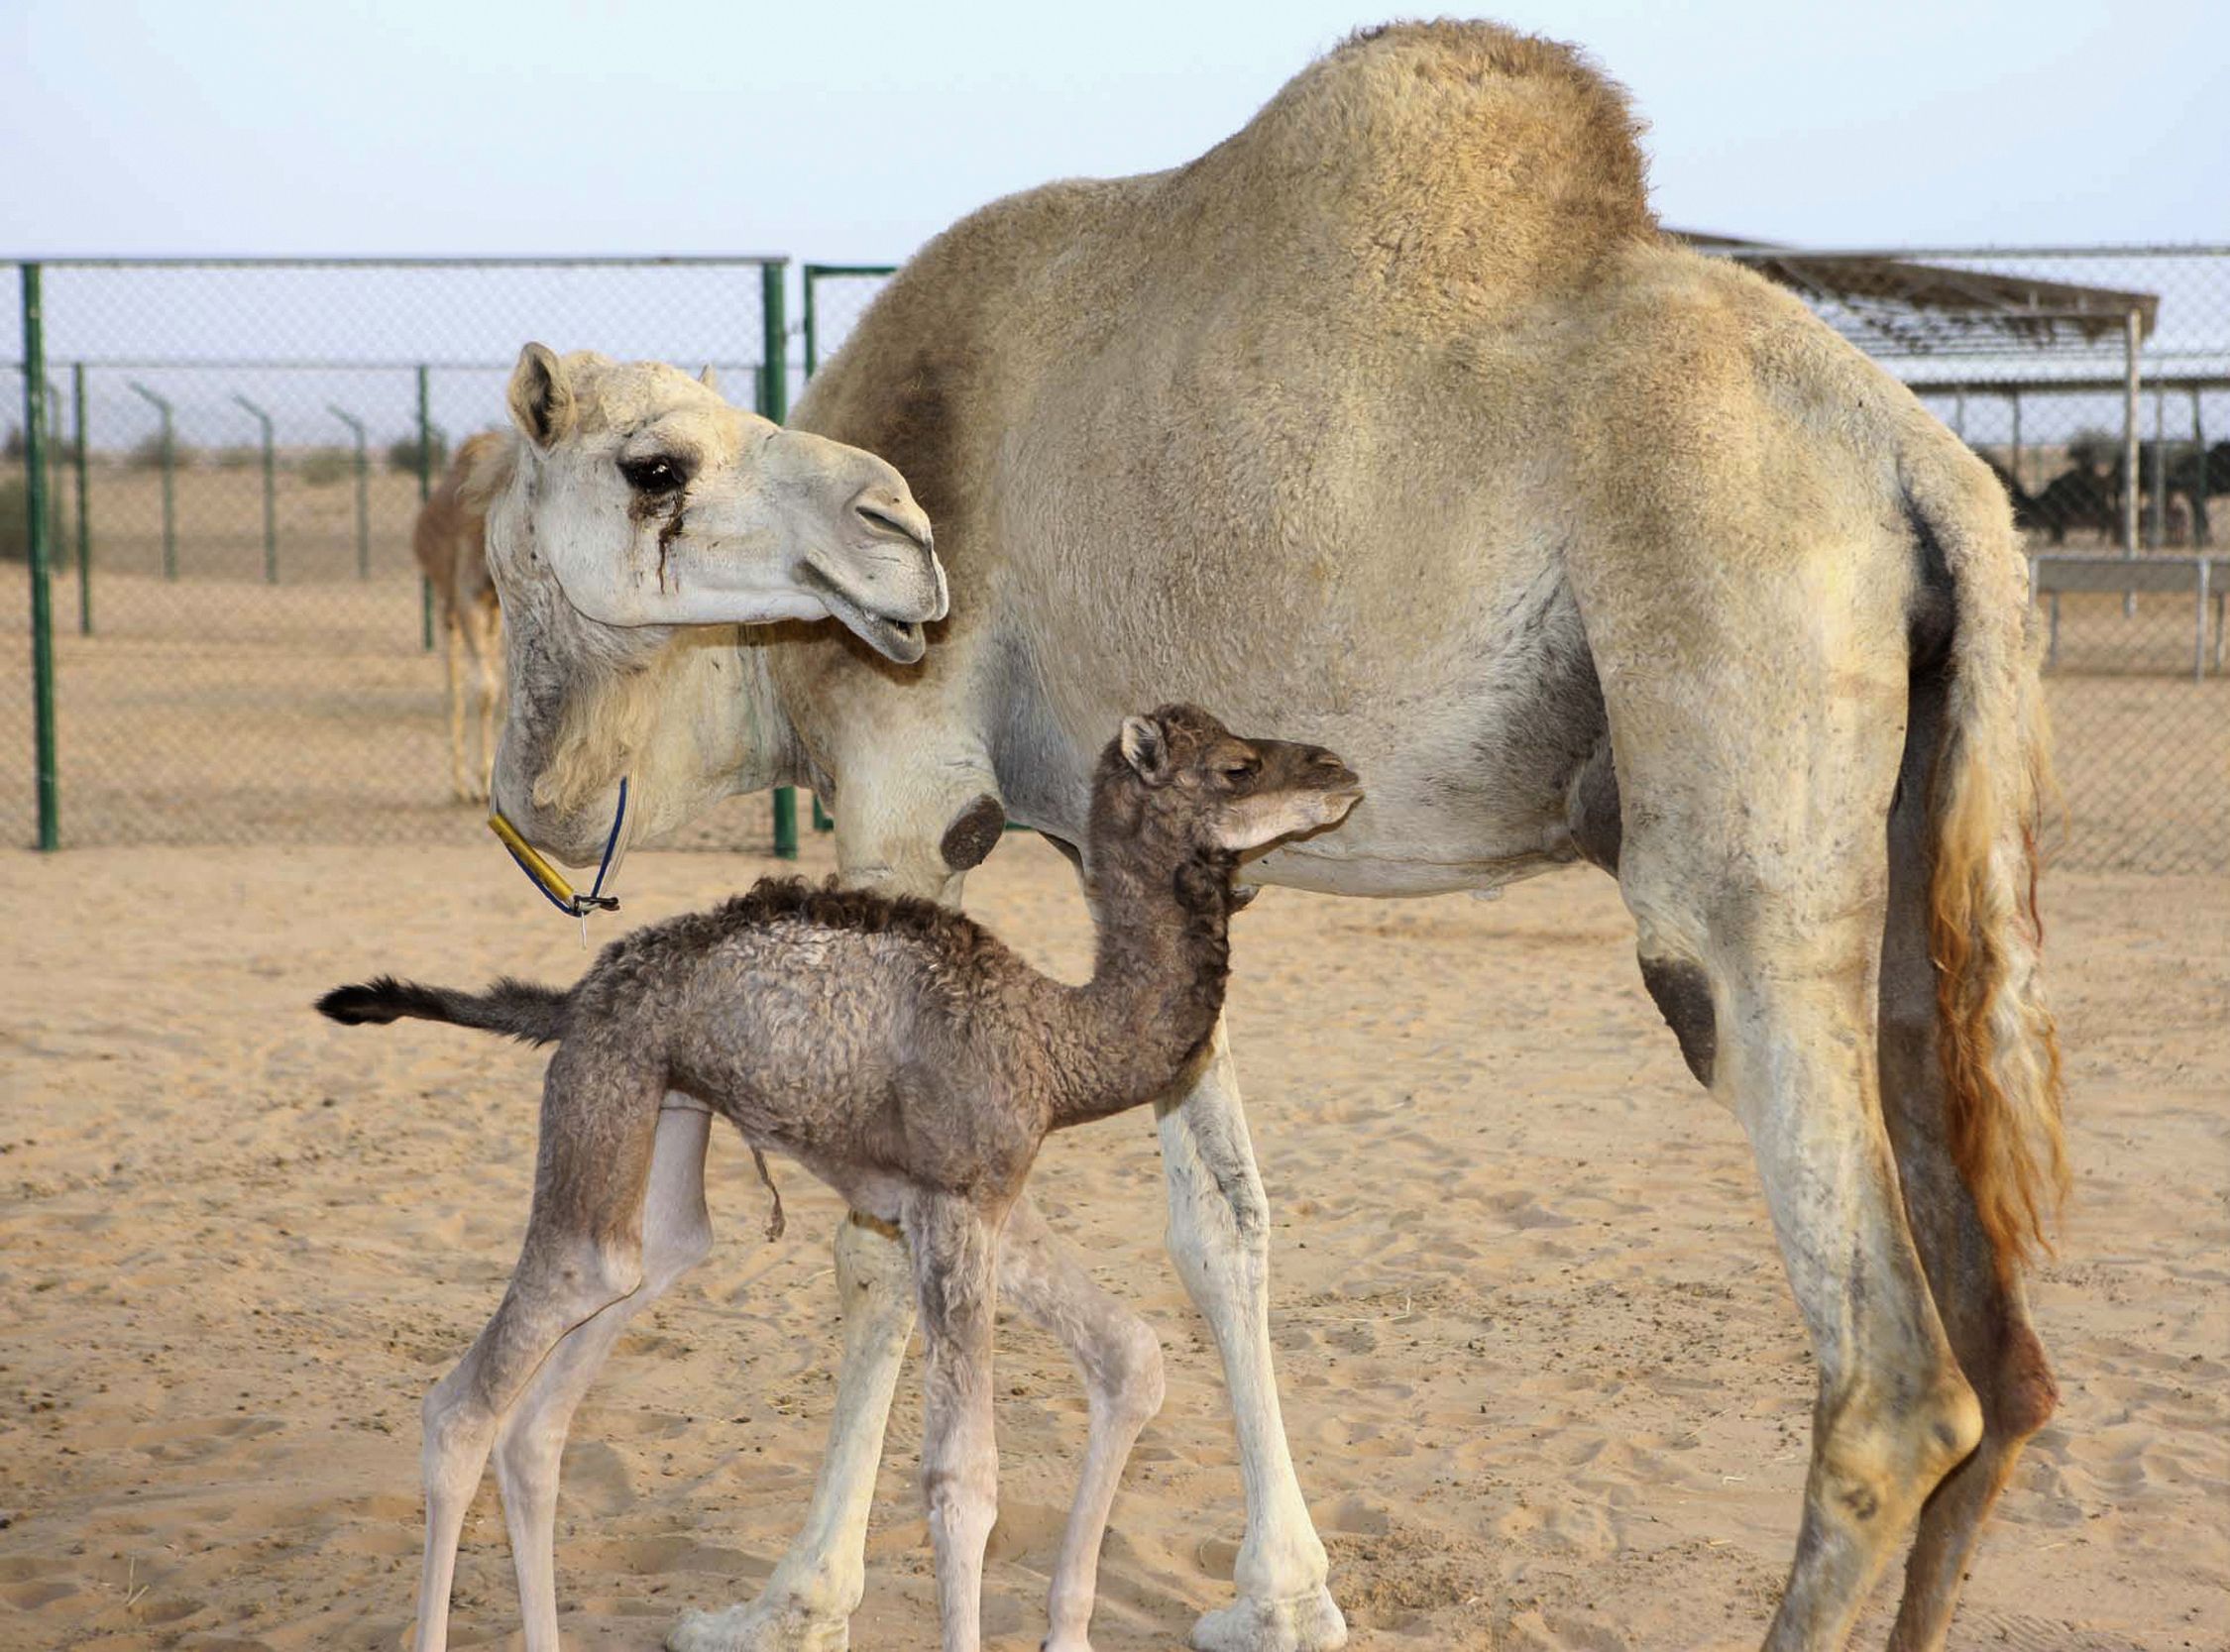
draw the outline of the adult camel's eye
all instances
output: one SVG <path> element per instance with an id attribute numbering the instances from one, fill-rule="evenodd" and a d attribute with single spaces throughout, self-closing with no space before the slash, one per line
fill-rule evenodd
<path id="1" fill-rule="evenodd" d="M 681 463 L 669 456 L 655 455 L 647 457 L 620 461 L 618 468 L 627 485 L 638 494 L 655 496 L 677 492 L 687 484 L 688 475 Z"/>

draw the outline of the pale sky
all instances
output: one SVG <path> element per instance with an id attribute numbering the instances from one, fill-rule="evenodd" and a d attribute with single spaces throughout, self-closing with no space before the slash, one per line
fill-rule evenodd
<path id="1" fill-rule="evenodd" d="M 819 261 L 897 261 L 953 218 L 992 197 L 1059 175 L 1132 173 L 1184 162 L 1237 128 L 1292 72 L 1355 26 L 1398 15 L 1362 0 L 1238 4 L 1129 0 L 1100 9 L 1030 0 L 967 5 L 669 0 L 652 6 L 327 0 L 313 5 L 0 0 L 0 150 L 11 162 L 0 203 L 0 254 L 779 252 Z M 2178 0 L 2109 6 L 2026 0 L 1824 4 L 1523 2 L 1497 7 L 1503 20 L 1581 44 L 1631 89 L 1646 120 L 1659 212 L 1679 226 L 1819 246 L 2230 240 L 2230 3 Z"/>

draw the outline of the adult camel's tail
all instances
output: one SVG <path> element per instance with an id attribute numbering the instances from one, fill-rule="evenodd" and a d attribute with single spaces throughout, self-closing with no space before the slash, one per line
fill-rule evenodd
<path id="1" fill-rule="evenodd" d="M 2049 1230 L 2069 1185 L 2062 1123 L 2062 1055 L 2039 972 L 2042 932 L 2036 901 L 2040 814 L 2052 792 L 2049 731 L 2037 668 L 2026 570 L 2005 496 L 1985 468 L 1928 419 L 1899 445 L 1899 473 L 1908 500 L 1941 548 L 1954 588 L 1954 624 L 1946 716 L 1931 792 L 1930 950 L 1937 970 L 1940 1056 L 1945 1074 L 1951 1148 L 1992 1244 L 1999 1272 L 2009 1279 L 2051 1244 Z"/>

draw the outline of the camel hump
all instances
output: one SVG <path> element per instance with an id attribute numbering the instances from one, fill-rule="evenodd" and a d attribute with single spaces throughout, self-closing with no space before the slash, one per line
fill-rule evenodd
<path id="1" fill-rule="evenodd" d="M 1291 79 L 1239 134 L 1175 176 L 1176 187 L 1238 192 L 1299 229 L 1312 219 L 1391 280 L 1450 281 L 1536 291 L 1560 273 L 1582 274 L 1615 249 L 1654 234 L 1638 121 L 1623 91 L 1574 47 L 1485 23 L 1400 23 L 1359 33 Z"/>

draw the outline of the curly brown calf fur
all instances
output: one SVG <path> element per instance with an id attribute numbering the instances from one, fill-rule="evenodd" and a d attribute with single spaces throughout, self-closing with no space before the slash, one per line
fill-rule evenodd
<path id="1" fill-rule="evenodd" d="M 993 1273 L 1002 1228 L 1047 1133 L 1139 1106 L 1171 1087 L 1209 1040 L 1224 1002 L 1234 875 L 1243 853 L 1338 823 L 1361 795 L 1356 775 L 1321 747 L 1236 737 L 1202 710 L 1172 705 L 1128 721 L 1097 764 L 1084 859 L 1098 947 L 1091 980 L 1073 987 L 1041 974 L 968 917 L 924 901 L 771 879 L 714 909 L 648 927 L 613 942 L 568 993 L 506 980 L 481 996 L 384 978 L 328 993 L 319 1010 L 344 1023 L 438 1020 L 559 1045 L 546 1078 L 536 1191 L 521 1261 L 495 1320 L 427 1402 L 428 1542 L 417 1646 L 442 1647 L 458 1527 L 489 1449 L 516 1399 L 569 1332 L 634 1295 L 646 1272 L 645 1208 L 662 1115 L 677 1094 L 735 1123 L 751 1147 L 795 1157 L 865 1214 L 896 1224 L 908 1237 L 929 1357 L 924 1466 L 948 1652 L 977 1647 L 982 1551 L 994 1511 L 989 1371 Z M 1094 1406 L 1092 1445 L 1055 1587 L 1055 1650 L 1084 1646 L 1091 1574 L 1115 1482 L 1145 1410 Z M 554 1606 L 525 1599 L 529 1646 L 554 1633 Z M 548 1581 L 547 1556 L 519 1556 L 523 1595 Z"/>

